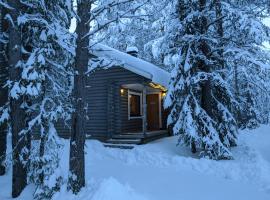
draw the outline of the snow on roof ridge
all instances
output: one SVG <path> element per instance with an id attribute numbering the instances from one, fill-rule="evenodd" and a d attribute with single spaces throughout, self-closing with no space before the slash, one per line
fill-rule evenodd
<path id="1" fill-rule="evenodd" d="M 159 84 L 163 86 L 168 87 L 170 79 L 170 73 L 159 67 L 153 64 L 141 59 L 128 54 L 115 49 L 105 45 L 99 43 L 94 46 L 94 51 L 97 56 L 103 56 L 108 57 L 115 60 L 120 61 L 123 63 L 123 67 L 128 70 L 145 77 L 151 80 L 155 83 Z"/>
<path id="2" fill-rule="evenodd" d="M 139 51 L 137 47 L 135 46 L 129 46 L 126 48 L 126 52 L 132 52 L 133 51 L 138 52 Z"/>

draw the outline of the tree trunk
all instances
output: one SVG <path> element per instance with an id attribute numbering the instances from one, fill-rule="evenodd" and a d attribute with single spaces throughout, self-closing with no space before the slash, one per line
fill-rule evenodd
<path id="1" fill-rule="evenodd" d="M 212 116 L 212 111 L 211 98 L 212 100 L 211 91 L 211 80 L 207 79 L 201 86 L 202 90 L 201 97 L 201 106 L 209 116 Z M 210 52 L 210 49 L 205 39 L 201 39 L 200 42 L 200 49 L 203 55 L 207 58 Z M 203 15 L 200 19 L 199 26 L 200 24 L 200 34 L 203 35 L 207 32 L 207 24 L 208 26 L 207 18 L 204 16 Z M 204 60 L 200 60 L 199 63 L 199 68 L 204 72 L 208 73 L 211 71 L 210 66 L 207 65 Z M 204 9 L 206 5 L 206 0 L 201 0 L 199 1 L 200 11 L 202 12 Z"/>
<path id="2" fill-rule="evenodd" d="M 240 95 L 239 80 L 238 63 L 236 62 L 235 61 L 233 69 L 234 71 L 234 93 L 236 100 L 240 102 L 240 98 L 239 100 Z M 238 128 L 241 128 L 242 124 L 242 116 L 241 109 L 243 108 L 237 108 L 235 115 L 236 120 Z"/>
<path id="3" fill-rule="evenodd" d="M 221 0 L 215 0 L 214 4 L 215 4 L 216 19 L 217 19 L 216 25 L 218 37 L 218 43 L 219 41 L 218 48 L 219 48 L 217 52 L 218 54 L 217 62 L 215 71 L 216 70 L 220 71 L 219 73 L 224 80 L 226 80 L 225 67 L 224 47 L 224 33 L 223 22 L 224 24 L 223 17 Z M 224 95 L 223 92 L 218 89 L 216 89 L 216 94 L 219 98 L 220 99 L 226 101 L 226 96 L 222 96 Z M 218 123 L 222 124 L 224 121 L 222 115 L 218 115 L 217 117 Z M 230 105 L 228 104 L 230 103 L 226 102 L 227 105 Z M 232 110 L 231 106 L 229 109 Z M 223 139 L 221 138 L 220 138 L 221 140 Z"/>
<path id="4" fill-rule="evenodd" d="M 22 154 L 22 150 L 28 149 L 28 139 L 27 135 L 19 133 L 26 127 L 26 114 L 25 110 L 21 107 L 23 103 L 23 97 L 19 95 L 18 99 L 10 97 L 10 114 L 12 138 L 13 159 L 13 163 L 12 167 L 13 171 L 12 178 L 12 198 L 18 197 L 27 184 L 27 170 L 20 157 Z M 21 9 L 21 5 L 20 1 L 9 0 L 8 3 L 12 8 L 9 13 L 14 23 L 14 27 L 10 22 L 9 27 L 9 40 L 8 51 L 9 55 L 8 59 L 9 65 L 9 74 L 11 82 L 19 82 L 21 75 L 21 69 L 18 67 L 16 67 L 22 59 L 22 54 L 21 50 L 22 46 L 22 34 L 20 29 L 17 25 L 17 20 L 19 16 Z"/>
<path id="5" fill-rule="evenodd" d="M 8 78 L 8 65 L 6 57 L 6 45 L 0 42 L 0 108 L 4 106 L 8 101 L 8 89 L 2 87 L 5 85 Z M 0 123 L 0 176 L 5 174 L 5 164 L 4 164 L 6 157 L 6 147 L 7 127 L 7 123 L 6 121 L 2 123 Z M 6 24 L 4 21 L 5 9 L 2 7 L 0 7 L 0 33 L 2 33 L 6 31 Z"/>
<path id="6" fill-rule="evenodd" d="M 43 128 L 41 135 L 39 149 L 39 155 L 40 159 L 44 159 L 43 158 L 45 154 L 45 147 L 48 139 L 48 135 L 49 129 L 47 121 L 42 116 L 42 124 Z M 39 174 L 39 178 L 40 184 L 44 184 L 44 171 L 42 171 L 43 165 L 44 165 L 43 161 L 40 160 L 39 165 L 39 170 L 42 172 Z"/>
<path id="7" fill-rule="evenodd" d="M 74 89 L 73 93 L 74 97 L 74 104 L 75 110 L 72 117 L 71 137 L 70 144 L 70 156 L 69 160 L 70 168 L 70 172 L 68 188 L 72 190 L 74 193 L 78 193 L 85 184 L 85 159 L 84 155 L 85 135 L 86 106 L 85 99 L 86 74 L 88 67 L 88 62 L 91 56 L 88 49 L 89 45 L 89 37 L 84 36 L 89 32 L 90 28 L 90 24 L 89 24 L 91 5 L 90 1 L 86 0 L 84 1 L 78 1 L 78 9 L 77 11 L 79 19 L 76 30 L 77 35 L 76 46 L 75 71 Z"/>
<path id="8" fill-rule="evenodd" d="M 224 36 L 223 19 L 222 8 L 221 1 L 220 0 L 216 0 L 215 2 L 216 16 L 217 20 L 218 18 L 217 25 L 217 31 L 219 38 L 220 45 L 219 43 L 219 45 L 220 49 L 219 49 L 218 53 L 220 57 L 220 65 L 221 69 L 224 69 L 225 65 L 224 56 L 224 40 L 223 42 Z M 222 77 L 225 78 L 225 74 L 223 73 L 222 72 Z"/>

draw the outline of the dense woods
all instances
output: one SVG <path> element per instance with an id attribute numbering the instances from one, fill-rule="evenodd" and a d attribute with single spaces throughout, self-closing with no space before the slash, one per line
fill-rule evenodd
<path id="1" fill-rule="evenodd" d="M 270 3 L 266 0 L 251 1 L 247 0 L 236 1 L 217 0 L 55 0 L 0 0 L 0 175 L 7 173 L 8 163 L 12 162 L 12 198 L 18 197 L 27 185 L 33 183 L 36 187 L 34 199 L 50 199 L 64 185 L 76 195 L 85 185 L 85 171 L 90 169 L 85 169 L 85 130 L 87 115 L 87 108 L 85 92 L 87 75 L 96 67 L 108 67 L 107 62 L 95 55 L 93 49 L 97 43 L 101 43 L 125 52 L 128 47 L 138 48 L 138 57 L 156 64 L 170 73 L 171 78 L 164 104 L 165 108 L 169 109 L 168 126 L 172 128 L 173 135 L 178 135 L 178 144 L 187 146 L 192 153 L 198 153 L 200 157 L 217 160 L 234 158 L 231 149 L 237 145 L 238 130 L 243 129 L 253 129 L 269 123 L 270 101 L 270 57 L 269 50 L 270 28 L 263 22 L 270 17 Z M 70 139 L 69 170 L 68 181 L 59 173 L 59 150 L 62 146 L 55 126 L 59 121 L 70 124 L 71 135 Z M 12 145 L 11 153 L 7 151 L 8 133 L 11 137 Z M 70 31 L 72 25 L 76 27 L 74 33 Z M 76 21 L 76 25 L 72 24 L 72 20 Z"/>
<path id="2" fill-rule="evenodd" d="M 6 43 L 4 43 L 5 39 L 3 34 L 1 34 L 0 53 L 1 51 L 0 58 L 0 81 L 1 79 L 0 86 L 1 87 L 0 94 L 1 98 L 0 99 L 0 104 L 1 108 L 5 106 L 7 104 L 8 100 L 8 92 L 7 88 L 4 88 L 5 82 L 7 81 L 8 77 L 7 57 L 6 56 Z M 0 139 L 1 143 L 0 148 L 0 175 L 4 175 L 6 170 L 5 164 L 4 164 L 6 157 L 6 143 L 7 129 L 7 125 L 6 121 L 0 124 Z M 4 8 L 1 7 L 0 18 L 0 32 L 3 33 L 6 31 L 6 26 L 4 23 L 4 18 L 5 12 Z"/>

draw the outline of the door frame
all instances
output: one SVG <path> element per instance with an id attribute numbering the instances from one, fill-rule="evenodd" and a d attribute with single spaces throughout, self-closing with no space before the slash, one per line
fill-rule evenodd
<path id="1" fill-rule="evenodd" d="M 162 92 L 150 92 L 146 94 L 146 96 L 149 95 L 154 94 L 158 94 L 158 98 L 159 110 L 159 127 L 161 130 L 162 126 L 162 107 L 161 103 L 162 99 Z"/>

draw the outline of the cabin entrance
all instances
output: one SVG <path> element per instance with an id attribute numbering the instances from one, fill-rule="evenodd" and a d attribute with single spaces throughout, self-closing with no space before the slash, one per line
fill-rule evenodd
<path id="1" fill-rule="evenodd" d="M 152 131 L 161 129 L 160 128 L 160 102 L 159 94 L 149 94 L 146 96 L 147 106 L 147 130 Z"/>
<path id="2" fill-rule="evenodd" d="M 129 84 L 121 86 L 121 101 L 122 111 L 121 109 L 122 117 L 121 125 L 122 127 L 122 133 L 131 133 L 133 132 L 146 134 L 146 132 L 158 131 L 163 128 L 163 118 L 162 113 L 163 115 L 162 104 L 162 99 L 164 92 L 162 88 L 151 86 L 155 84 L 148 83 L 150 84 Z"/>

